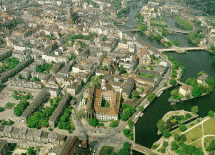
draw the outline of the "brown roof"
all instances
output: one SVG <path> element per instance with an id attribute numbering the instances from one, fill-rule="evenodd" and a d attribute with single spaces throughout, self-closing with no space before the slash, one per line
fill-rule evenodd
<path id="1" fill-rule="evenodd" d="M 146 46 L 144 46 L 140 51 L 140 57 L 142 57 L 147 54 L 150 54 L 149 51 L 148 51 Z"/>
<path id="2" fill-rule="evenodd" d="M 102 90 L 96 88 L 94 94 L 95 94 L 94 107 L 96 113 L 98 113 L 118 116 L 119 112 L 120 105 L 121 95 L 119 92 L 111 91 L 108 91 L 108 93 L 110 92 L 111 95 L 111 92 L 113 93 L 111 98 L 110 107 L 101 107 L 99 103 L 100 103 L 102 92 Z"/>
<path id="3" fill-rule="evenodd" d="M 181 86 L 180 88 L 181 88 L 187 91 L 190 90 L 194 89 L 193 88 L 192 86 L 188 85 L 184 84 L 186 85 Z"/>

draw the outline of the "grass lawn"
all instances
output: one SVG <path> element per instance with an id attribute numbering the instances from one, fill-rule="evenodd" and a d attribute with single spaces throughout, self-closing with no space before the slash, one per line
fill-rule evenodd
<path id="1" fill-rule="evenodd" d="M 171 135 L 175 136 L 173 135 L 178 134 L 183 133 L 178 129 L 174 130 L 172 133 L 171 131 Z"/>
<path id="2" fill-rule="evenodd" d="M 108 146 L 103 146 L 101 149 L 100 153 L 98 154 L 101 155 L 111 155 L 113 153 L 114 149 L 114 147 Z M 106 150 L 109 150 L 109 153 L 107 153 L 108 151 Z"/>
<path id="3" fill-rule="evenodd" d="M 201 148 L 202 149 L 201 139 L 200 139 L 196 141 L 189 145 L 195 146 L 197 148 Z"/>
<path id="4" fill-rule="evenodd" d="M 185 134 L 187 138 L 187 141 L 185 142 L 190 143 L 198 139 L 202 138 L 202 125 L 200 125 L 187 132 Z"/>
<path id="5" fill-rule="evenodd" d="M 213 119 L 210 119 L 207 121 L 203 123 L 204 129 L 204 135 L 215 135 L 215 118 L 211 118 Z"/>
<path id="6" fill-rule="evenodd" d="M 215 139 L 215 136 L 211 136 L 209 137 L 205 137 L 204 140 L 204 147 L 207 148 L 211 142 L 211 141 Z"/>
<path id="7" fill-rule="evenodd" d="M 70 119 L 71 125 L 71 129 L 73 130 L 74 129 L 75 131 L 75 125 L 72 119 Z"/>
<path id="8" fill-rule="evenodd" d="M 202 119 L 198 119 L 196 120 L 191 123 L 187 125 L 186 124 L 187 129 L 188 129 L 197 124 L 201 122 Z"/>
<path id="9" fill-rule="evenodd" d="M 15 103 L 10 103 L 8 102 L 5 106 L 4 108 L 8 109 L 12 109 L 15 105 Z"/>

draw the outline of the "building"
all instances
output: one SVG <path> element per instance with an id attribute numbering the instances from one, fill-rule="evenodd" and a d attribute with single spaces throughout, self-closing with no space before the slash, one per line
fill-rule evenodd
<path id="1" fill-rule="evenodd" d="M 120 106 L 121 100 L 121 94 L 118 92 L 110 90 L 108 91 L 103 91 L 100 89 L 95 88 L 94 94 L 95 96 L 94 103 L 94 107 L 96 119 L 101 120 L 107 121 L 112 120 L 116 120 L 118 119 Z M 109 107 L 105 105 L 108 103 L 109 105 Z"/>
<path id="2" fill-rule="evenodd" d="M 179 93 L 180 93 L 184 96 L 185 96 L 192 93 L 192 91 L 193 87 L 189 85 L 185 85 L 187 84 L 184 85 L 179 88 Z"/>
<path id="3" fill-rule="evenodd" d="M 41 104 L 49 98 L 49 92 L 47 88 L 43 88 L 33 101 L 25 110 L 21 117 L 22 120 L 27 121 L 27 118 L 32 115 L 34 111 L 35 111 L 39 108 Z"/>
<path id="4" fill-rule="evenodd" d="M 123 88 L 122 96 L 125 98 L 129 98 L 134 87 L 135 82 L 133 78 L 128 78 L 128 79 L 124 87 Z"/>
<path id="5" fill-rule="evenodd" d="M 9 151 L 9 147 L 7 142 L 8 141 L 4 139 L 0 139 L 0 155 L 7 155 L 8 151 Z"/>
<path id="6" fill-rule="evenodd" d="M 84 144 L 86 143 L 83 141 L 88 141 L 86 140 L 81 140 L 76 136 L 73 137 L 71 137 L 66 140 L 64 144 L 60 146 L 56 146 L 52 149 L 50 150 L 48 154 L 51 155 L 85 155 L 86 153 L 86 148 Z"/>
<path id="7" fill-rule="evenodd" d="M 208 75 L 204 74 L 201 75 L 201 76 L 197 78 L 197 82 L 200 84 L 205 85 L 203 86 L 207 86 L 206 79 L 207 81 Z"/>
<path id="8" fill-rule="evenodd" d="M 70 94 L 68 93 L 66 93 L 63 97 L 55 110 L 51 116 L 48 122 L 49 122 L 49 126 L 53 128 L 55 127 L 60 117 L 63 113 L 64 110 L 68 104 L 68 102 L 70 98 Z"/>
<path id="9" fill-rule="evenodd" d="M 139 53 L 139 58 L 140 56 L 139 63 L 141 65 L 150 65 L 151 63 L 151 58 L 150 53 L 146 46 L 142 48 Z"/>

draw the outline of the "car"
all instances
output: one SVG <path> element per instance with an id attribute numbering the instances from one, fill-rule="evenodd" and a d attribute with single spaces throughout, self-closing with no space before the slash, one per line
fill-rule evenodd
<path id="1" fill-rule="evenodd" d="M 120 144 L 120 142 L 117 143 Z"/>
<path id="2" fill-rule="evenodd" d="M 110 141 L 109 139 L 108 141 Z"/>

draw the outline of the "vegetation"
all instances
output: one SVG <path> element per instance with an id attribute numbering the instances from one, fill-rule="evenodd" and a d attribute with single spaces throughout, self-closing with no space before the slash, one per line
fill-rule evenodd
<path id="1" fill-rule="evenodd" d="M 114 147 L 108 146 L 103 146 L 101 149 L 100 153 L 98 154 L 101 155 L 112 155 L 113 151 L 114 151 Z"/>
<path id="2" fill-rule="evenodd" d="M 74 43 L 74 40 L 72 39 L 81 39 L 93 41 L 94 39 L 97 35 L 96 33 L 92 33 L 89 35 L 85 36 L 81 34 L 76 34 L 78 35 L 74 34 L 67 38 L 67 42 L 70 41 Z"/>
<path id="3" fill-rule="evenodd" d="M 152 145 L 152 149 L 157 149 L 160 145 L 161 144 L 155 143 Z"/>
<path id="4" fill-rule="evenodd" d="M 123 104 L 122 106 L 123 110 L 122 115 L 121 113 L 121 118 L 123 121 L 127 121 L 135 112 L 137 110 L 133 107 L 132 106 Z"/>
<path id="5" fill-rule="evenodd" d="M 156 77 L 153 75 L 142 73 L 140 73 L 140 76 L 142 76 L 153 79 Z"/>
<path id="6" fill-rule="evenodd" d="M 4 108 L 7 109 L 12 109 L 15 105 L 15 103 L 12 103 L 8 102 L 5 106 Z"/>
<path id="7" fill-rule="evenodd" d="M 9 125 L 10 126 L 14 124 L 16 122 L 14 122 L 10 120 L 8 122 L 4 120 L 0 120 L 2 126 L 3 125 Z"/>
<path id="8" fill-rule="evenodd" d="M 192 24 L 187 21 L 179 16 L 177 16 L 176 19 L 177 23 L 184 28 L 188 30 L 192 30 L 193 28 Z"/>
<path id="9" fill-rule="evenodd" d="M 21 116 L 22 114 L 29 104 L 26 100 L 22 100 L 24 101 L 20 101 L 18 105 L 14 108 L 14 114 L 17 116 Z"/>
<path id="10" fill-rule="evenodd" d="M 57 127 L 58 126 L 59 129 L 65 129 L 69 131 L 69 133 L 73 132 L 71 131 L 74 130 L 74 126 L 72 129 L 71 126 L 70 120 L 71 110 L 70 109 L 66 109 L 63 114 L 60 118 L 60 122 L 59 120 Z"/>
<path id="11" fill-rule="evenodd" d="M 102 123 L 98 123 L 100 122 L 96 119 L 93 119 L 92 117 L 87 119 L 88 124 L 94 127 L 99 126 L 104 126 L 104 124 Z"/>
<path id="12" fill-rule="evenodd" d="M 147 96 L 147 100 L 150 102 L 156 97 L 155 93 L 151 93 Z"/>
<path id="13" fill-rule="evenodd" d="M 140 98 L 139 93 L 135 90 L 133 90 L 132 93 L 131 98 Z"/>
<path id="14" fill-rule="evenodd" d="M 178 100 L 179 100 L 184 96 L 179 93 L 179 89 L 175 89 L 171 91 L 171 95 L 173 99 Z"/>
<path id="15" fill-rule="evenodd" d="M 182 123 L 179 127 L 179 130 L 183 132 L 187 130 L 187 127 L 183 124 Z"/>
<path id="16" fill-rule="evenodd" d="M 3 112 L 4 110 L 4 108 L 0 107 L 0 112 Z"/>
<path id="17" fill-rule="evenodd" d="M 47 38 L 51 40 L 54 40 L 55 38 L 55 36 L 53 35 L 49 36 L 51 35 L 46 35 L 46 39 Z"/>
<path id="18" fill-rule="evenodd" d="M 49 70 L 54 66 L 51 64 L 45 64 L 44 66 L 40 65 L 38 65 L 38 66 L 36 70 L 36 71 L 42 73 L 40 72 L 44 72 L 48 74 L 49 74 Z"/>
<path id="19" fill-rule="evenodd" d="M 131 128 L 129 129 L 133 129 L 134 122 L 130 119 L 128 121 L 128 126 Z"/>
<path id="20" fill-rule="evenodd" d="M 209 93 L 213 91 L 214 85 L 214 79 L 211 77 L 209 77 L 206 81 L 206 82 L 208 85 L 209 86 L 200 84 L 197 83 L 197 79 L 195 78 L 191 78 L 187 79 L 185 83 L 189 85 L 193 86 L 192 95 L 194 98 L 201 96 L 203 93 Z"/>
<path id="21" fill-rule="evenodd" d="M 62 96 L 58 96 L 60 97 L 56 97 L 53 99 L 49 99 L 49 101 L 51 105 L 52 106 L 47 106 L 46 108 L 42 107 L 39 107 L 38 111 L 36 112 L 31 116 L 27 119 L 28 127 L 31 128 L 36 128 L 38 129 L 42 127 L 42 126 L 47 127 L 49 126 L 48 119 L 49 121 L 49 118 L 52 114 L 56 108 L 58 104 L 62 98 Z"/>
<path id="22" fill-rule="evenodd" d="M 125 142 L 122 149 L 120 150 L 119 155 L 129 155 L 131 150 L 131 144 L 129 142 Z"/>
<path id="23" fill-rule="evenodd" d="M 177 83 L 176 80 L 177 79 L 170 79 L 170 82 L 168 82 L 172 85 L 175 85 Z"/>
<path id="24" fill-rule="evenodd" d="M 120 69 L 120 74 L 127 73 L 127 72 L 123 67 L 121 64 Z"/>
<path id="25" fill-rule="evenodd" d="M 200 44 L 200 39 L 204 38 L 206 36 L 203 34 L 201 34 L 201 31 L 195 31 L 197 32 L 191 31 L 189 34 L 189 41 L 190 41 L 196 44 Z"/>
<path id="26" fill-rule="evenodd" d="M 123 132 L 125 136 L 131 140 L 135 139 L 134 138 L 133 135 L 134 137 L 133 132 L 133 130 L 131 129 L 123 129 Z"/>
<path id="27" fill-rule="evenodd" d="M 208 111 L 209 117 L 213 118 L 214 116 L 214 112 L 213 111 L 209 111 L 209 113 Z"/>
<path id="28" fill-rule="evenodd" d="M 139 106 L 138 109 L 143 112 L 144 110 L 144 106 Z"/>
<path id="29" fill-rule="evenodd" d="M 212 140 L 208 147 L 207 146 L 206 151 L 212 152 L 210 151 L 215 151 L 215 139 L 213 140 Z"/>
<path id="30" fill-rule="evenodd" d="M 120 11 L 118 11 L 117 16 L 121 16 L 120 15 L 128 13 L 130 11 L 130 7 L 131 6 L 127 5 L 128 6 Z"/>
<path id="31" fill-rule="evenodd" d="M 110 127 L 118 127 L 119 121 L 120 120 L 111 120 Z"/>
<path id="32" fill-rule="evenodd" d="M 26 92 L 23 92 L 19 91 L 18 93 L 15 89 L 14 94 L 12 94 L 12 97 L 17 100 L 19 99 L 22 100 L 23 99 L 27 100 L 32 98 L 33 97 L 29 94 L 30 93 L 26 94 Z M 25 93 L 26 95 L 24 95 Z"/>
<path id="33" fill-rule="evenodd" d="M 28 155 L 36 155 L 36 150 L 34 150 L 34 147 L 29 147 L 27 150 Z"/>
<path id="34" fill-rule="evenodd" d="M 0 73 L 4 72 L 5 71 L 13 69 L 15 67 L 20 63 L 19 60 L 14 57 L 10 58 L 5 59 L 7 60 L 2 61 L 2 64 L 0 68 Z"/>
<path id="35" fill-rule="evenodd" d="M 163 135 L 165 138 L 169 138 L 171 135 L 169 131 L 169 130 L 166 129 L 163 131 Z"/>
<path id="36" fill-rule="evenodd" d="M 192 113 L 197 114 L 199 111 L 197 106 L 195 106 L 191 108 Z"/>

